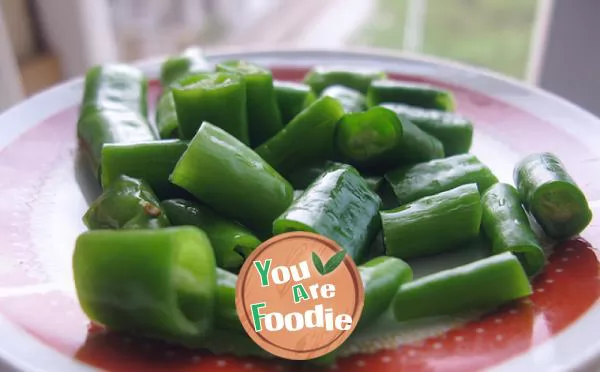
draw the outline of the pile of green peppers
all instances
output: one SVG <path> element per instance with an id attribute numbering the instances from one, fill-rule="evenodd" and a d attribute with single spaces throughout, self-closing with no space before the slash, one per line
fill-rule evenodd
<path id="1" fill-rule="evenodd" d="M 584 195 L 555 154 L 531 154 L 514 167 L 514 186 L 500 182 L 490 169 L 469 151 L 473 137 L 473 123 L 456 113 L 452 93 L 429 85 L 406 83 L 389 79 L 384 71 L 320 65 L 308 72 L 303 83 L 276 81 L 268 69 L 244 60 L 222 61 L 212 68 L 197 47 L 164 61 L 161 71 L 162 91 L 152 125 L 147 119 L 147 82 L 142 72 L 128 65 L 94 66 L 87 74 L 77 133 L 104 191 L 90 206 L 83 219 L 89 230 L 78 237 L 72 264 L 79 303 L 91 320 L 113 329 L 210 349 L 210 337 L 226 331 L 234 344 L 250 344 L 235 310 L 236 275 L 246 258 L 267 238 L 290 231 L 309 231 L 336 241 L 358 265 L 365 289 L 365 302 L 358 333 L 390 310 L 398 322 L 433 316 L 451 315 L 477 309 L 487 310 L 531 294 L 530 278 L 543 270 L 547 256 L 530 221 L 536 221 L 549 238 L 564 239 L 580 233 L 591 221 L 591 213 Z M 487 258 L 413 280 L 412 259 L 463 249 L 482 237 L 490 247 Z M 233 353 L 261 355 L 261 351 L 248 348 Z"/>

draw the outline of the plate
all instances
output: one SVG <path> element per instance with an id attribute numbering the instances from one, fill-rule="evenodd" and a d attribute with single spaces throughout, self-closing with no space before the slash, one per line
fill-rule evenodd
<path id="1" fill-rule="evenodd" d="M 108 370 L 164 371 L 176 369 L 186 371 L 279 371 L 297 369 L 295 364 L 214 355 L 103 332 L 90 326 L 75 299 L 71 273 L 71 256 L 76 236 L 86 228 L 80 220 L 88 203 L 98 195 L 99 189 L 78 154 L 75 134 L 78 106 L 82 93 L 82 79 L 76 79 L 50 89 L 0 114 L 0 357 L 17 370 L 87 371 L 97 368 Z M 600 246 L 600 220 L 596 217 L 582 236 L 556 246 L 545 271 L 533 281 L 534 293 L 530 298 L 510 304 L 480 319 L 433 332 L 411 332 L 387 341 L 403 344 L 393 349 L 370 353 L 365 349 L 361 354 L 342 359 L 327 369 L 345 371 L 466 371 L 487 368 L 500 371 L 558 370 L 580 367 L 590 369 L 600 354 L 600 298 L 599 254 L 592 246 Z M 451 90 L 457 98 L 457 111 L 473 119 L 476 128 L 473 152 L 492 168 L 502 181 L 511 182 L 512 168 L 518 159 L 532 152 L 551 151 L 559 156 L 588 197 L 595 214 L 600 215 L 600 120 L 569 102 L 547 93 L 495 74 L 444 62 L 379 52 L 296 51 L 243 52 L 210 55 L 211 62 L 227 59 L 246 59 L 271 67 L 278 79 L 299 80 L 310 66 L 317 64 L 338 64 L 375 67 L 388 71 L 394 78 L 431 83 Z M 157 79 L 160 63 L 159 59 L 139 64 L 151 79 Z M 160 89 L 155 80 L 151 85 L 149 103 L 154 104 Z"/>

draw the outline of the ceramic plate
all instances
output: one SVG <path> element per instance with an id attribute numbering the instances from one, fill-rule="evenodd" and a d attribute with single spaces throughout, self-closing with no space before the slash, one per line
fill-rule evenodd
<path id="1" fill-rule="evenodd" d="M 88 204 L 100 191 L 79 159 L 75 134 L 78 106 L 82 93 L 82 79 L 76 79 L 39 94 L 0 115 L 0 356 L 17 370 L 83 371 L 95 368 L 124 371 L 237 371 L 280 371 L 296 368 L 291 364 L 213 355 L 120 335 L 109 334 L 90 327 L 75 298 L 71 272 L 71 256 L 76 236 L 85 229 L 81 218 Z M 329 369 L 344 371 L 465 371 L 489 368 L 501 371 L 531 371 L 591 368 L 600 352 L 600 303 L 599 256 L 593 246 L 600 246 L 600 223 L 597 217 L 580 238 L 565 242 L 555 247 L 545 271 L 533 281 L 534 294 L 528 299 L 511 304 L 479 319 L 429 332 L 407 331 L 391 340 L 399 344 L 394 349 L 356 355 L 340 360 Z M 600 216 L 600 120 L 576 106 L 549 94 L 497 75 L 447 63 L 372 52 L 278 51 L 219 54 L 210 56 L 212 62 L 227 59 L 246 59 L 271 67 L 278 79 L 300 80 L 310 66 L 317 64 L 340 64 L 375 67 L 388 71 L 394 78 L 431 83 L 452 90 L 457 98 L 458 111 L 474 120 L 476 128 L 473 152 L 492 168 L 502 181 L 511 182 L 512 167 L 518 159 L 532 152 L 551 151 L 559 156 L 587 195 L 596 214 Z M 157 78 L 160 60 L 140 64 L 150 78 Z M 154 81 L 150 90 L 150 102 L 154 103 L 160 89 Z"/>

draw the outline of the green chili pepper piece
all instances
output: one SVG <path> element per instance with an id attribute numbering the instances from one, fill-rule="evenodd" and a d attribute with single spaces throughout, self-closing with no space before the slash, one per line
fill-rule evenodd
<path id="1" fill-rule="evenodd" d="M 89 229 L 134 229 L 161 228 L 171 225 L 160 205 L 156 195 L 145 181 L 122 175 L 113 181 L 109 187 L 92 203 L 83 218 L 84 222 Z"/>
<path id="2" fill-rule="evenodd" d="M 370 190 L 366 182 L 353 167 L 345 164 L 334 164 L 308 187 L 304 192 L 273 224 L 273 235 L 294 231 L 306 231 L 320 234 L 331 239 L 339 244 L 355 262 L 359 262 L 366 256 L 368 248 L 380 229 L 380 222 L 378 214 L 379 208 L 381 202 L 378 196 Z"/>
<path id="3" fill-rule="evenodd" d="M 442 142 L 446 156 L 467 153 L 472 145 L 473 135 L 473 125 L 471 121 L 459 115 L 454 113 L 416 107 L 401 104 L 385 103 L 380 106 L 387 108 L 408 119 L 422 130 L 435 137 Z"/>
<path id="4" fill-rule="evenodd" d="M 189 191 L 201 201 L 223 215 L 233 218 L 260 234 L 269 234 L 274 220 L 289 206 L 293 198 L 293 187 L 254 152 L 234 137 L 223 130 L 209 123 L 203 123 L 177 164 L 170 178 L 173 183 Z"/>
<path id="5" fill-rule="evenodd" d="M 179 125 L 174 98 L 171 91 L 169 90 L 161 94 L 157 105 L 155 117 L 156 126 L 159 133 L 160 138 L 166 139 L 178 137 L 178 131 Z"/>
<path id="6" fill-rule="evenodd" d="M 211 242 L 215 255 L 217 266 L 224 269 L 237 272 L 240 268 L 246 258 L 261 242 L 248 229 L 237 223 L 221 216 L 208 207 L 193 202 L 180 199 L 164 200 L 161 205 L 173 226 L 189 225 L 198 227 L 205 231 Z"/>
<path id="7" fill-rule="evenodd" d="M 283 125 L 288 123 L 297 115 L 316 100 L 316 96 L 308 85 L 300 83 L 286 81 L 274 80 L 274 88 L 277 100 L 278 107 L 281 115 Z"/>
<path id="8" fill-rule="evenodd" d="M 179 140 L 163 140 L 159 141 L 118 144 L 105 144 L 102 151 L 102 186 L 105 190 L 122 175 L 145 180 L 160 199 L 165 199 L 171 197 L 183 196 L 188 193 L 169 182 L 169 177 L 177 162 L 187 148 L 187 143 Z"/>
<path id="9" fill-rule="evenodd" d="M 348 66 L 316 66 L 308 72 L 304 79 L 304 83 L 310 85 L 315 93 L 320 94 L 326 88 L 333 85 L 341 85 L 358 91 L 361 93 L 366 94 L 370 84 L 373 80 L 384 79 L 388 76 L 384 71 L 367 68 L 359 68 Z"/>
<path id="10" fill-rule="evenodd" d="M 234 274 L 222 269 L 217 268 L 216 272 L 217 276 L 216 299 L 216 310 L 215 314 L 217 327 L 223 329 L 245 333 L 240 321 L 235 305 L 236 289 L 237 275 Z"/>
<path id="11" fill-rule="evenodd" d="M 384 176 L 384 182 L 380 186 L 377 191 L 377 193 L 381 199 L 382 203 L 381 210 L 386 210 L 393 209 L 400 206 L 399 202 L 393 191 L 392 186 L 386 181 Z"/>
<path id="12" fill-rule="evenodd" d="M 413 276 L 412 270 L 408 264 L 400 259 L 392 257 L 380 256 L 369 261 L 359 266 L 358 269 L 363 282 L 365 295 L 364 300 L 364 305 L 359 324 L 362 328 L 375 320 L 388 309 L 400 285 L 412 280 Z"/>
<path id="13" fill-rule="evenodd" d="M 180 55 L 172 57 L 166 60 L 161 66 L 160 78 L 161 84 L 164 88 L 168 87 L 177 80 L 186 75 L 192 73 L 209 72 L 211 69 L 207 61 L 201 48 L 195 47 L 188 47 Z"/>
<path id="14" fill-rule="evenodd" d="M 382 223 L 386 249 L 388 255 L 404 259 L 435 254 L 459 248 L 465 245 L 478 236 L 482 213 L 480 197 L 476 184 L 466 184 L 459 187 L 417 200 L 394 209 L 380 212 Z"/>
<path id="15" fill-rule="evenodd" d="M 196 133 L 202 122 L 207 121 L 223 129 L 245 144 L 249 143 L 247 118 L 246 113 L 246 93 L 245 82 L 239 75 L 221 72 L 217 73 L 204 73 L 187 75 L 173 83 L 172 89 L 179 125 L 180 136 L 184 139 L 191 139 Z"/>
<path id="16" fill-rule="evenodd" d="M 548 236 L 557 239 L 564 239 L 578 234 L 585 229 L 592 219 L 592 214 L 585 196 L 575 182 L 567 172 L 561 161 L 554 155 L 550 153 L 541 153 L 528 156 L 516 165 L 514 173 L 514 180 L 520 195 L 521 199 Z"/>
<path id="17" fill-rule="evenodd" d="M 339 100 L 342 105 L 347 113 L 360 112 L 366 110 L 366 97 L 362 94 L 356 90 L 339 85 L 334 85 L 326 88 L 321 94 L 321 96 L 328 96 Z"/>
<path id="18" fill-rule="evenodd" d="M 537 274 L 544 266 L 546 261 L 544 253 L 530 225 L 529 220 L 523 208 L 517 191 L 513 186 L 502 183 L 497 183 L 488 189 L 482 196 L 482 225 L 487 237 L 491 240 L 494 254 L 510 251 L 518 258 L 527 274 L 531 276 Z"/>
<path id="19" fill-rule="evenodd" d="M 177 227 L 155 230 L 116 231 L 102 230 L 86 232 L 78 237 L 73 258 L 74 279 L 79 301 L 85 313 L 93 320 L 115 330 L 127 331 L 186 344 L 195 343 L 208 336 L 213 324 L 216 283 L 215 261 L 209 240 L 201 230 L 193 227 Z"/>
<path id="20" fill-rule="evenodd" d="M 475 156 L 470 154 L 464 154 L 398 168 L 385 174 L 385 178 L 391 186 L 400 204 L 405 204 L 427 196 L 433 195 L 469 183 L 476 183 L 481 194 L 498 180 L 491 170 Z"/>
<path id="21" fill-rule="evenodd" d="M 532 291 L 527 276 L 516 257 L 508 252 L 482 259 L 466 265 L 432 274 L 402 285 L 400 287 L 393 302 L 393 309 L 396 320 L 405 321 L 420 318 L 439 316 L 452 315 L 477 309 L 489 310 L 510 301 L 530 295 Z"/>
<path id="22" fill-rule="evenodd" d="M 257 153 L 274 168 L 284 175 L 307 165 L 331 159 L 333 155 L 333 141 L 336 124 L 345 112 L 339 101 L 330 97 L 321 97 L 295 117 L 284 129 L 256 149 Z"/>
<path id="23" fill-rule="evenodd" d="M 217 65 L 217 71 L 232 73 L 242 76 L 245 82 L 246 94 L 246 105 L 249 136 L 252 147 L 256 147 L 275 135 L 283 128 L 282 120 L 278 107 L 277 100 L 273 84 L 273 79 L 271 71 L 260 66 L 243 60 L 235 60 L 222 62 Z"/>
<path id="24" fill-rule="evenodd" d="M 295 170 L 286 175 L 286 179 L 290 182 L 295 189 L 304 190 L 316 179 L 330 166 L 335 163 L 327 160 L 312 164 Z"/>
<path id="25" fill-rule="evenodd" d="M 368 88 L 367 99 L 369 106 L 374 106 L 383 103 L 400 103 L 428 109 L 433 109 L 452 112 L 455 106 L 453 94 L 448 91 L 437 88 L 430 85 L 404 82 L 400 81 L 383 79 L 383 80 L 373 80 Z"/>

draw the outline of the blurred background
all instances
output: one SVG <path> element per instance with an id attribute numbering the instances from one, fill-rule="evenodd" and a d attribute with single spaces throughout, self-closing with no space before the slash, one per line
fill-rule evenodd
<path id="1" fill-rule="evenodd" d="M 210 50 L 226 47 L 257 47 L 321 48 L 374 47 L 434 56 L 454 60 L 499 72 L 558 93 L 600 115 L 600 102 L 594 94 L 600 81 L 600 50 L 589 46 L 596 44 L 595 35 L 600 35 L 600 23 L 596 20 L 600 11 L 600 0 L 590 0 L 169 0 L 0 0 L 0 79 L 9 93 L 0 93 L 0 108 L 65 79 L 80 75 L 93 64 L 120 60 L 129 61 L 178 52 L 188 45 L 199 44 Z"/>

